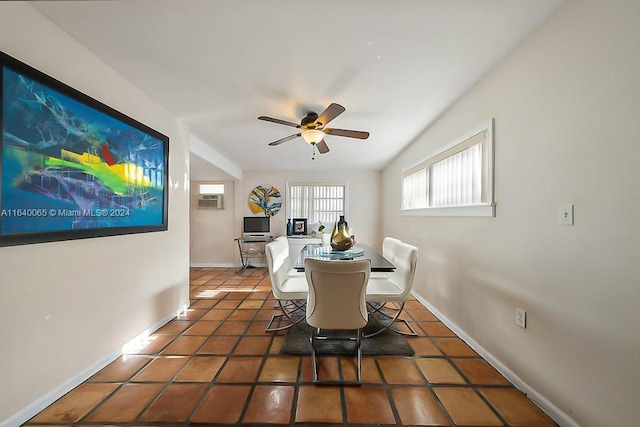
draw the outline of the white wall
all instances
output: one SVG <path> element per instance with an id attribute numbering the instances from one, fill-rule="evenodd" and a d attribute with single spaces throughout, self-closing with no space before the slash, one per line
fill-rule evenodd
<path id="1" fill-rule="evenodd" d="M 236 234 L 234 227 L 236 223 L 235 206 L 235 181 L 224 181 L 216 180 L 215 183 L 223 183 L 225 187 L 224 202 L 224 209 L 199 209 L 197 205 L 199 185 L 211 183 L 215 181 L 191 181 L 191 200 L 190 223 L 191 230 L 190 245 L 190 265 L 196 267 L 231 267 L 236 266 L 236 254 L 238 250 L 235 240 Z"/>
<path id="2" fill-rule="evenodd" d="M 382 202 L 382 195 L 380 191 L 381 173 L 377 171 L 294 171 L 243 171 L 243 181 L 224 181 L 229 185 L 225 190 L 225 212 L 199 212 L 192 208 L 191 217 L 191 238 L 190 261 L 193 266 L 205 265 L 222 266 L 240 266 L 238 249 L 234 238 L 242 233 L 242 217 L 255 215 L 249 209 L 248 200 L 251 190 L 257 185 L 274 186 L 281 192 L 283 205 L 281 211 L 271 219 L 271 231 L 274 236 L 286 235 L 287 208 L 286 203 L 286 185 L 287 181 L 302 182 L 347 182 L 350 202 L 347 211 L 347 219 L 354 232 L 358 241 L 380 249 L 381 241 L 380 228 L 381 224 L 380 206 Z M 192 199 L 197 189 L 194 188 L 201 182 L 192 182 Z M 331 229 L 332 224 L 326 224 L 327 228 Z M 229 194 L 232 187 L 234 194 Z"/>
<path id="3" fill-rule="evenodd" d="M 71 386 L 89 371 L 116 353 L 124 343 L 149 327 L 174 314 L 178 308 L 188 303 L 188 250 L 189 228 L 188 203 L 188 134 L 169 113 L 34 10 L 29 4 L 21 2 L 3 2 L 0 6 L 0 50 L 50 75 L 165 134 L 170 137 L 169 231 L 0 248 L 0 340 L 2 347 L 0 354 L 0 425 L 16 425 Z"/>
<path id="4" fill-rule="evenodd" d="M 390 199 L 383 206 L 383 232 L 420 246 L 415 291 L 533 391 L 539 393 L 563 424 L 577 423 L 584 427 L 637 425 L 640 376 L 640 341 L 637 333 L 640 322 L 640 193 L 637 161 L 640 157 L 640 48 L 640 1 L 583 1 L 569 0 L 540 28 L 422 134 L 383 173 L 383 194 Z M 496 218 L 454 218 L 406 217 L 399 214 L 401 170 L 491 118 L 495 117 Z M 558 208 L 563 202 L 575 204 L 575 226 L 563 226 L 558 224 Z M 515 326 L 515 307 L 527 310 L 528 329 Z"/>
<path id="5" fill-rule="evenodd" d="M 248 198 L 251 191 L 257 185 L 277 187 L 282 194 L 283 207 L 281 211 L 271 219 L 271 228 L 273 236 L 286 235 L 287 210 L 286 195 L 286 182 L 310 182 L 315 183 L 346 182 L 348 187 L 348 205 L 345 210 L 346 218 L 350 227 L 354 231 L 357 241 L 375 247 L 380 247 L 380 206 L 382 202 L 382 195 L 380 191 L 381 175 L 379 171 L 315 171 L 311 170 L 305 171 L 296 170 L 294 171 L 244 171 L 242 186 L 243 190 L 240 195 L 241 207 L 238 221 L 244 216 L 253 216 L 248 204 Z M 330 230 L 334 224 L 324 224 Z"/>

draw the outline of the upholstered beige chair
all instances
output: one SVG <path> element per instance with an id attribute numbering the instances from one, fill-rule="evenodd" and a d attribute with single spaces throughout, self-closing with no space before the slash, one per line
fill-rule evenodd
<path id="1" fill-rule="evenodd" d="M 277 239 L 265 246 L 268 267 L 273 295 L 283 313 L 272 316 L 266 328 L 268 332 L 283 330 L 301 322 L 304 318 L 303 312 L 308 292 L 308 288 L 306 279 L 304 275 L 293 277 L 289 276 L 289 272 L 291 265 L 288 254 L 288 242 Z M 283 316 L 290 320 L 286 324 L 280 325 Z M 291 317 L 294 313 L 298 313 L 299 317 L 295 320 Z M 274 326 L 276 319 L 280 320 Z"/>
<path id="2" fill-rule="evenodd" d="M 368 321 L 368 315 L 365 299 L 367 283 L 369 279 L 371 264 L 370 260 L 366 259 L 357 260 L 333 261 L 309 258 L 305 259 L 305 272 L 309 290 L 307 299 L 306 318 L 310 328 L 310 337 L 312 349 L 312 362 L 314 373 L 314 382 L 319 382 L 318 375 L 316 350 L 317 340 L 344 339 L 355 341 L 356 345 L 358 382 L 361 382 L 361 368 L 362 350 L 361 346 L 362 332 Z M 339 337 L 323 335 L 323 330 L 356 330 L 356 337 Z"/>
<path id="3" fill-rule="evenodd" d="M 366 298 L 371 316 L 382 325 L 380 330 L 366 336 L 373 336 L 387 329 L 402 334 L 416 336 L 416 332 L 406 320 L 399 318 L 403 310 L 405 302 L 410 298 L 415 275 L 418 253 L 418 248 L 412 245 L 397 240 L 394 246 L 392 263 L 397 267 L 388 278 L 370 278 L 367 287 Z M 403 322 L 409 331 L 405 331 L 392 327 L 395 322 Z M 388 302 L 394 303 L 395 313 L 390 315 L 385 312 L 391 309 Z"/>

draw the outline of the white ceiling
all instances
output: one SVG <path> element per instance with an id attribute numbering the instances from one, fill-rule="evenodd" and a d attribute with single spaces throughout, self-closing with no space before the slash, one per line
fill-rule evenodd
<path id="1" fill-rule="evenodd" d="M 243 170 L 328 169 L 381 169 L 560 4 L 561 0 L 328 0 L 320 3 L 302 0 L 141 0 L 133 1 L 59 1 L 30 3 L 39 11 L 186 123 L 194 135 Z M 332 136 L 325 139 L 331 151 L 312 160 L 312 148 L 299 137 L 273 148 L 267 143 L 298 132 L 295 128 L 257 120 L 261 114 L 298 123 L 307 111 L 320 112 L 333 101 L 346 107 L 346 112 L 331 122 L 330 127 L 370 131 L 368 141 Z M 192 155 L 192 179 L 218 175 L 220 171 Z"/>

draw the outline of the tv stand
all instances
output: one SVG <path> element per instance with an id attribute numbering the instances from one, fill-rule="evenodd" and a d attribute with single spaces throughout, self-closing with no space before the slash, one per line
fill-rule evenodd
<path id="1" fill-rule="evenodd" d="M 247 268 L 257 268 L 250 263 L 252 259 L 260 259 L 261 266 L 265 267 L 266 259 L 265 245 L 273 240 L 273 236 L 257 235 L 244 235 L 234 239 L 237 243 L 240 256 L 240 265 L 237 271 L 238 274 Z"/>

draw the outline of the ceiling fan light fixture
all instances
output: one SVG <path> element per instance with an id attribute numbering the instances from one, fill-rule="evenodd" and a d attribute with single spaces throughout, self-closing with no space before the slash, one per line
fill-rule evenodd
<path id="1" fill-rule="evenodd" d="M 316 129 L 309 129 L 303 131 L 301 137 L 308 143 L 313 145 L 318 143 L 323 140 L 325 135 L 323 131 Z"/>

